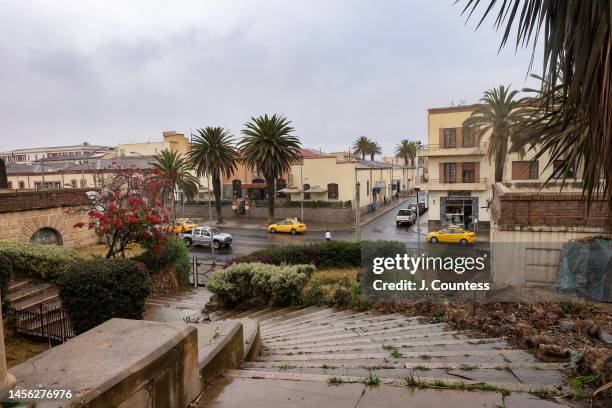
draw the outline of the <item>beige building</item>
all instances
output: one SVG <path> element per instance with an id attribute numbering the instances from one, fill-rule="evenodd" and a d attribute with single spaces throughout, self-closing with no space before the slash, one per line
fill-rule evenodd
<path id="1" fill-rule="evenodd" d="M 86 142 L 79 145 L 19 149 L 8 151 L 0 152 L 0 158 L 4 160 L 7 164 L 11 163 L 20 164 L 30 164 L 42 161 L 70 161 L 77 162 L 82 160 L 86 160 L 94 156 L 113 151 L 113 148 L 107 146 L 93 145 Z"/>
<path id="2" fill-rule="evenodd" d="M 357 188 L 359 184 L 360 206 L 364 207 L 372 203 L 382 203 L 386 197 L 387 201 L 401 184 L 402 176 L 402 166 L 378 162 L 366 161 L 344 160 L 333 154 L 313 157 L 304 157 L 303 162 L 292 166 L 288 178 L 288 187 L 280 191 L 289 196 L 291 201 L 317 201 L 337 201 L 354 203 Z"/>

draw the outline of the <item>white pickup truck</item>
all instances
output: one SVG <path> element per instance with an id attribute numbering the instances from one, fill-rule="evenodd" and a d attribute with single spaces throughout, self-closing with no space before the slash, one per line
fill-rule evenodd
<path id="1" fill-rule="evenodd" d="M 396 225 L 399 226 L 405 224 L 411 225 L 415 222 L 416 218 L 416 212 L 410 209 L 400 209 L 396 217 Z"/>

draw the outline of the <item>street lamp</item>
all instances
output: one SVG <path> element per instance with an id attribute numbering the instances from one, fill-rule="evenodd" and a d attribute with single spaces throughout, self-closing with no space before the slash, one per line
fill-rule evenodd
<path id="1" fill-rule="evenodd" d="M 360 239 L 360 202 L 359 204 L 360 198 L 360 182 L 358 181 L 356 182 L 355 201 L 355 213 L 356 233 L 357 241 L 361 240 Z"/>

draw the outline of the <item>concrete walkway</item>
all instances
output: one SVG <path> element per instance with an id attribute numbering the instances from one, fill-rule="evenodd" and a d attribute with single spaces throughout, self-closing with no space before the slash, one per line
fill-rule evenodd
<path id="1" fill-rule="evenodd" d="M 224 378 L 213 385 L 200 406 L 242 407 L 246 405 L 274 407 L 288 406 L 305 407 L 315 406 L 386 407 L 415 406 L 424 407 L 503 406 L 507 408 L 528 407 L 558 407 L 557 402 L 537 398 L 528 393 L 546 390 L 552 395 L 556 394 L 564 382 L 563 369 L 566 363 L 544 363 L 525 351 L 512 348 L 501 338 L 472 338 L 462 332 L 451 330 L 441 323 L 430 323 L 421 318 L 409 317 L 400 314 L 382 315 L 371 312 L 342 311 L 326 308 L 309 307 L 302 309 L 221 310 L 210 316 L 214 319 L 250 318 L 259 320 L 262 352 L 258 358 L 245 364 L 243 369 L 226 371 Z"/>

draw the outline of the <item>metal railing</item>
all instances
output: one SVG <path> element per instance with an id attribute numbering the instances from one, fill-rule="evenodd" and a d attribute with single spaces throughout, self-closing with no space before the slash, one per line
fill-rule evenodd
<path id="1" fill-rule="evenodd" d="M 484 142 L 480 142 L 482 143 L 477 143 L 472 146 L 461 146 L 457 145 L 453 146 L 449 146 L 437 144 L 422 145 L 420 150 L 423 150 L 423 154 L 427 154 L 428 150 L 429 151 L 433 152 L 441 150 L 448 150 L 450 154 L 453 150 L 464 149 L 471 149 L 469 153 L 485 153 L 488 146 L 488 144 Z M 461 151 L 461 154 L 465 154 L 467 152 Z"/>
<path id="2" fill-rule="evenodd" d="M 7 325 L 13 325 L 17 333 L 21 333 L 33 336 L 47 339 L 51 342 L 63 342 L 77 335 L 70 323 L 69 315 L 63 310 L 62 305 L 50 308 L 40 304 L 38 307 L 22 309 L 11 307 L 7 308 L 6 313 L 6 317 Z"/>

